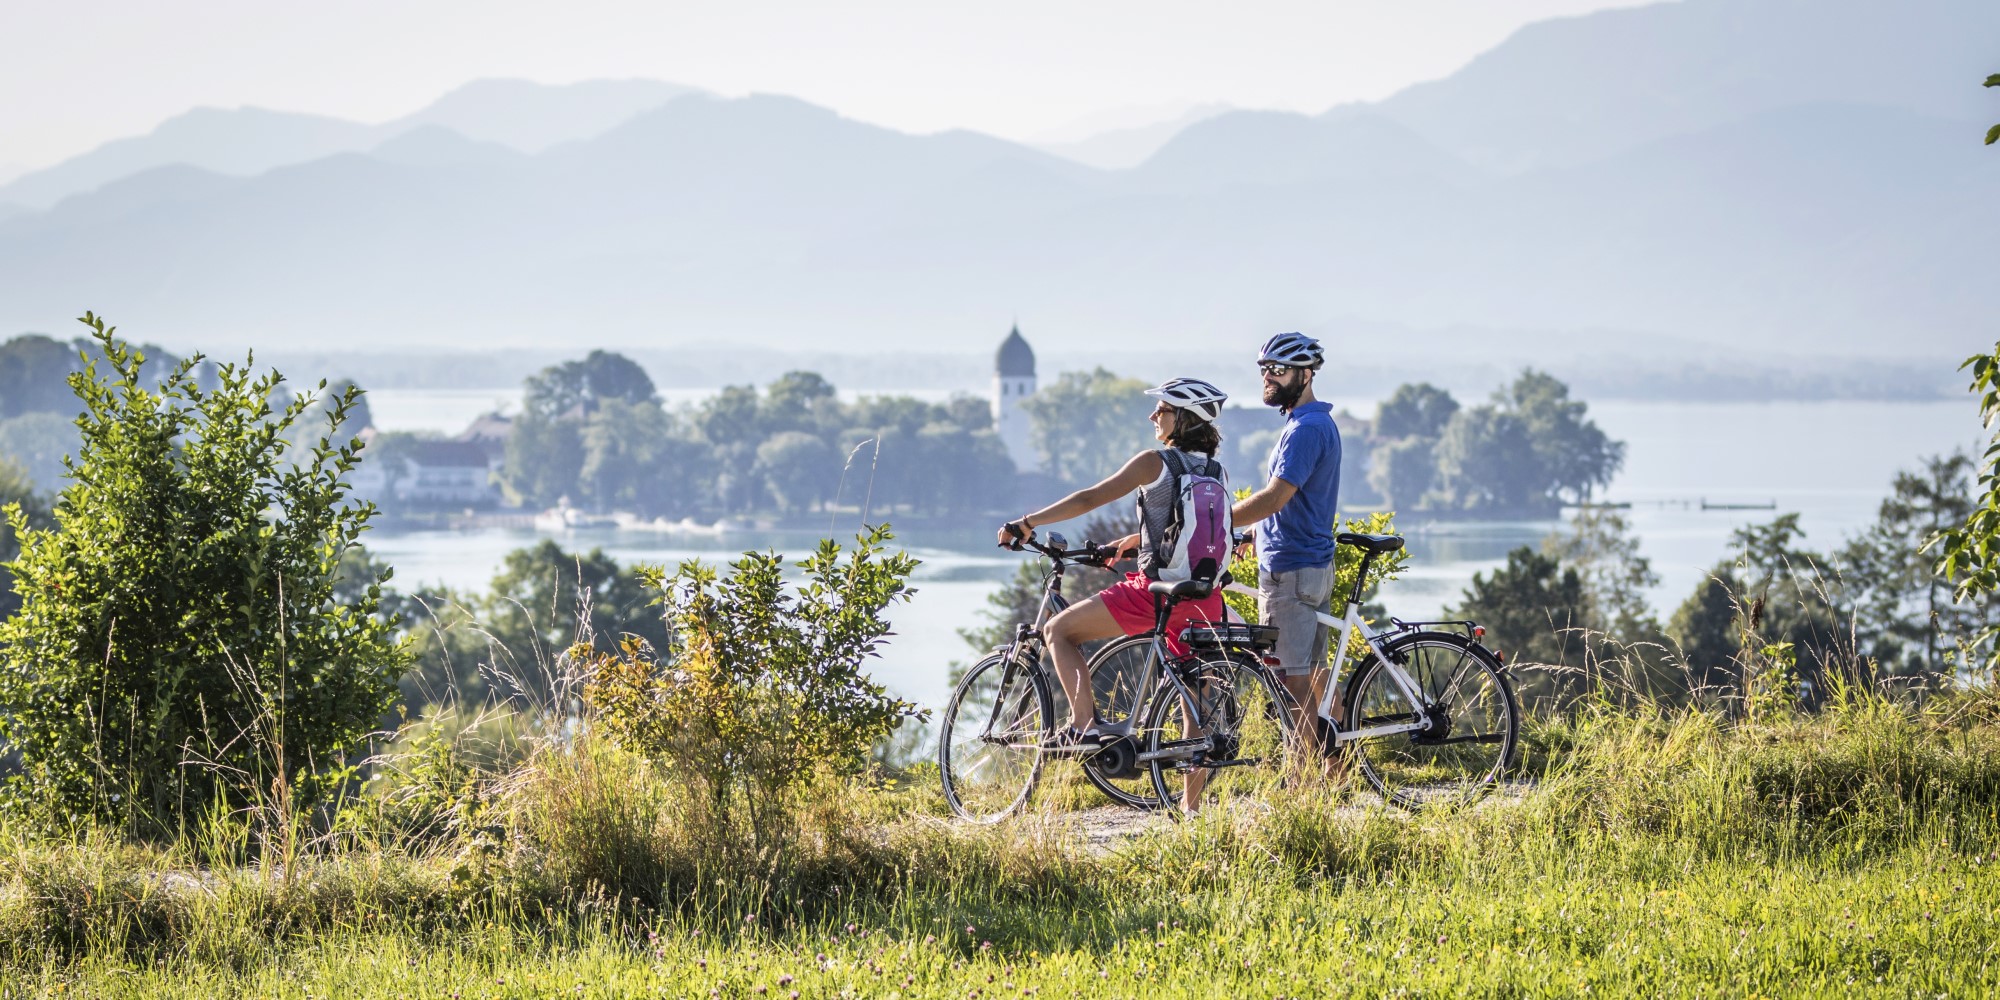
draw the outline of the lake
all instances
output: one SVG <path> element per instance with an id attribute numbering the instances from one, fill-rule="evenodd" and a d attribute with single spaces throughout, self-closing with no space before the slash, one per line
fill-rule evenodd
<path id="1" fill-rule="evenodd" d="M 1975 402 L 1970 399 L 1914 403 L 1866 402 L 1683 403 L 1610 400 L 1591 404 L 1590 414 L 1609 435 L 1628 444 L 1625 466 L 1602 499 L 1634 504 L 1626 513 L 1662 581 L 1648 596 L 1664 619 L 1725 553 L 1731 531 L 1787 511 L 1799 512 L 1809 547 L 1831 550 L 1872 522 L 1897 470 L 1914 469 L 1922 457 L 1965 447 L 1976 453 L 1982 438 Z M 918 532 L 898 540 L 924 561 L 913 580 L 917 595 L 890 615 L 896 632 L 873 673 L 899 695 L 933 707 L 945 701 L 950 665 L 972 655 L 956 629 L 978 623 L 987 598 L 1028 556 L 997 551 L 984 529 L 950 534 Z M 1557 526 L 1554 522 L 1457 522 L 1409 526 L 1411 563 L 1404 575 L 1384 588 L 1383 599 L 1393 614 L 1407 618 L 1434 616 L 1457 599 L 1474 574 L 1500 566 L 1510 548 L 1535 544 Z M 485 529 L 476 531 L 370 532 L 368 547 L 395 567 L 397 583 L 434 582 L 483 589 L 508 551 L 547 537 L 531 530 Z M 600 547 L 620 561 L 671 564 L 690 558 L 719 561 L 746 549 L 772 548 L 799 557 L 811 550 L 819 532 L 767 532 L 708 536 L 578 529 L 554 537 L 568 549 Z M 455 429 L 498 402 L 518 399 L 518 390 L 377 390 L 368 394 L 376 425 L 390 430 Z M 1719 503 L 1776 503 L 1776 510 L 1701 510 L 1701 500 Z M 663 392 L 674 402 L 699 399 L 706 391 Z M 1373 402 L 1342 403 L 1359 412 L 1373 412 Z M 857 525 L 836 522 L 836 534 L 849 537 Z"/>

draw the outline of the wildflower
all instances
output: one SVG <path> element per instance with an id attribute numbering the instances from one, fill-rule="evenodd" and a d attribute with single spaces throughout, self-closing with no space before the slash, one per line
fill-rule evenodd
<path id="1" fill-rule="evenodd" d="M 778 979 L 778 985 L 783 986 L 788 986 L 793 980 L 792 976 L 788 974 L 783 974 Z"/>
<path id="2" fill-rule="evenodd" d="M 982 951 L 990 951 L 992 947 L 992 944 L 990 940 L 986 940 L 981 942 L 980 949 Z"/>

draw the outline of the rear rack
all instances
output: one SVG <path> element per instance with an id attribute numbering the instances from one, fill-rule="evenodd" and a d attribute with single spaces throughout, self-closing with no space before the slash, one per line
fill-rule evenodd
<path id="1" fill-rule="evenodd" d="M 1476 639 L 1484 637 L 1485 629 L 1472 620 L 1444 620 L 1407 622 L 1391 616 L 1390 621 L 1392 628 L 1388 631 L 1395 633 L 1414 631 L 1425 628 L 1447 628 L 1460 630 L 1470 637 Z"/>

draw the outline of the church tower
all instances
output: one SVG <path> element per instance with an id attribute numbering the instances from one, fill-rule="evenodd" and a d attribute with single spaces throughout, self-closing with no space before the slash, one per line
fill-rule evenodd
<path id="1" fill-rule="evenodd" d="M 1030 420 L 1020 404 L 1036 392 L 1035 355 L 1016 325 L 997 350 L 993 398 L 994 427 L 1019 470 L 1034 471 L 1039 465 L 1030 441 Z"/>

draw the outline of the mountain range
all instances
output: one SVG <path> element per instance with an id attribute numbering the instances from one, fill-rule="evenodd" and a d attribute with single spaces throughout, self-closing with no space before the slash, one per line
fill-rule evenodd
<path id="1" fill-rule="evenodd" d="M 1318 115 L 1235 110 L 1196 118 L 1134 167 L 1104 170 L 1040 149 L 964 131 L 917 136 L 860 123 L 786 96 L 721 97 L 654 81 L 607 81 L 563 87 L 483 80 L 399 121 L 374 126 L 260 110 L 197 111 L 1 187 L 0 329 L 52 329 L 88 307 L 160 342 L 290 349 L 587 345 L 741 344 L 747 350 L 986 350 L 1010 318 L 1076 349 L 1192 351 L 1282 328 L 1413 331 L 1341 343 L 1352 355 L 1411 364 L 1444 347 L 1546 364 L 1523 350 L 1560 343 L 1611 355 L 1652 342 L 1683 344 L 1692 359 L 1956 356 L 1992 338 L 2000 155 L 1978 143 L 2000 106 L 1978 83 L 2000 67 L 1985 41 L 2000 37 L 2000 7 L 1989 0 L 1685 0 L 1532 24 L 1448 78 Z M 1470 328 L 1485 337 L 1427 337 L 1422 331 Z"/>

